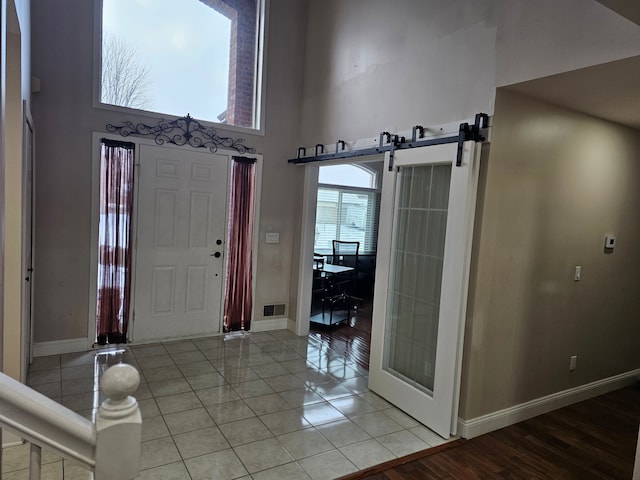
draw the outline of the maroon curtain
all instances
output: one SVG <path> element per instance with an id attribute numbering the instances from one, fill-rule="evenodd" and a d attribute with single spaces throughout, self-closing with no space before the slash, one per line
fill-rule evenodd
<path id="1" fill-rule="evenodd" d="M 252 310 L 252 256 L 255 188 L 255 159 L 248 159 L 240 157 L 233 157 L 230 202 L 230 213 L 228 243 L 228 266 L 226 275 L 224 313 L 224 331 L 228 332 L 241 330 L 248 331 L 250 327 Z"/>
<path id="2" fill-rule="evenodd" d="M 131 241 L 133 204 L 134 144 L 103 139 L 101 145 L 100 208 L 97 315 L 97 344 L 126 343 L 130 303 L 132 250 Z"/>

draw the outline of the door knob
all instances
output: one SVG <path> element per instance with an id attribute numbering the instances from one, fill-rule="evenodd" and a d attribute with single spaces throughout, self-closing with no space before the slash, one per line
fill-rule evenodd
<path id="1" fill-rule="evenodd" d="M 220 252 L 216 252 L 211 254 L 209 255 L 211 256 L 215 256 L 213 257 L 218 258 L 222 255 L 221 254 Z"/>

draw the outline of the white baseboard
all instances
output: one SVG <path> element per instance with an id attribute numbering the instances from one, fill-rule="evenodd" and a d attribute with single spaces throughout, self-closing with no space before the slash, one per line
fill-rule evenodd
<path id="1" fill-rule="evenodd" d="M 285 316 L 280 318 L 265 319 L 259 320 L 255 320 L 251 323 L 251 327 L 250 331 L 253 332 L 271 331 L 272 330 L 287 329 L 289 320 Z"/>
<path id="2" fill-rule="evenodd" d="M 89 350 L 89 343 L 86 337 L 73 339 L 55 341 L 34 343 L 33 347 L 34 357 L 39 357 L 59 354 L 84 352 Z M 285 329 L 291 330 L 295 332 L 295 322 L 285 317 L 281 317 L 252 321 L 251 328 L 251 332 L 258 332 Z M 170 340 L 167 338 L 153 339 L 142 342 L 134 342 L 133 344 L 153 343 Z M 183 338 L 193 338 L 193 336 L 187 336 Z M 177 340 L 180 338 L 171 338 L 171 340 Z"/>
<path id="3" fill-rule="evenodd" d="M 287 321 L 287 329 L 295 333 L 297 332 L 296 328 L 297 326 L 296 322 L 289 319 Z"/>
<path id="4" fill-rule="evenodd" d="M 88 350 L 88 338 L 76 338 L 72 339 L 46 342 L 38 342 L 33 344 L 33 353 L 34 357 L 38 357 L 61 354 L 83 352 Z"/>
<path id="5" fill-rule="evenodd" d="M 473 438 L 516 423 L 602 394 L 628 386 L 637 381 L 640 374 L 640 368 L 625 373 L 559 392 L 469 420 L 458 419 L 458 434 L 465 438 Z"/>

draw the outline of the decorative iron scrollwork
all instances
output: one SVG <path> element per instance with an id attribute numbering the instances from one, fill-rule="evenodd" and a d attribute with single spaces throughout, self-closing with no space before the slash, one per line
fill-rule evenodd
<path id="1" fill-rule="evenodd" d="M 255 148 L 246 146 L 243 139 L 235 139 L 231 137 L 223 137 L 218 135 L 215 129 L 204 126 L 188 114 L 186 116 L 170 121 L 162 119 L 154 126 L 126 121 L 121 126 L 106 124 L 107 132 L 118 133 L 125 138 L 130 135 L 153 136 L 156 144 L 161 145 L 167 143 L 179 146 L 188 145 L 195 148 L 208 148 L 213 154 L 220 148 L 232 149 L 242 154 L 248 153 L 252 154 L 256 152 Z"/>

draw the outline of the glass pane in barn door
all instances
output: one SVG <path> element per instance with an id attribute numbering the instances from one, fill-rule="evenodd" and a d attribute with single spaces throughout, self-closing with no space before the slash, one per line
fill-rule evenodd
<path id="1" fill-rule="evenodd" d="M 464 321 L 470 252 L 477 183 L 478 150 L 473 142 L 465 142 L 463 151 L 462 166 L 456 166 L 457 144 L 452 144 L 398 151 L 395 155 L 395 165 L 392 172 L 385 171 L 381 207 L 376 290 L 374 299 L 369 388 L 445 438 L 455 433 L 457 412 L 462 336 Z"/>
<path id="2" fill-rule="evenodd" d="M 397 176 L 398 199 L 397 214 L 398 221 L 392 244 L 391 285 L 389 296 L 383 363 L 383 369 L 430 394 L 433 390 L 433 375 L 436 359 L 437 337 L 445 236 L 451 165 L 438 165 L 400 167 Z"/>

